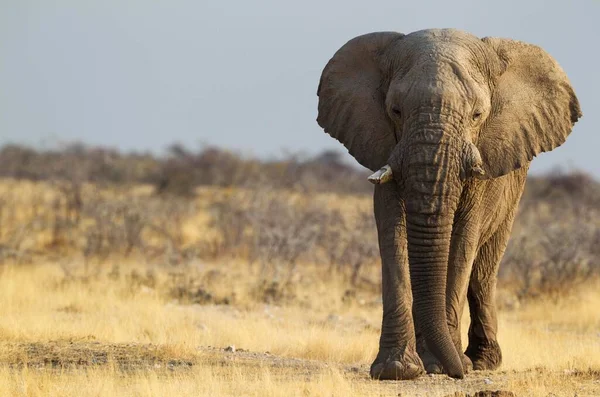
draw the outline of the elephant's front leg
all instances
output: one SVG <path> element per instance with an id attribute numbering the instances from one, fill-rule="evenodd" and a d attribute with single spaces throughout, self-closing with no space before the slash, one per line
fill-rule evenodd
<path id="1" fill-rule="evenodd" d="M 469 285 L 468 296 L 471 318 L 471 323 L 468 334 L 469 342 L 466 353 L 472 361 L 475 370 L 493 370 L 498 368 L 502 361 L 502 354 L 497 339 L 497 331 L 498 327 L 496 305 L 496 289 L 498 269 L 510 236 L 514 214 L 512 214 L 498 230 L 480 249 L 475 262 Z"/>
<path id="2" fill-rule="evenodd" d="M 457 350 L 463 361 L 465 372 L 472 369 L 473 365 L 469 357 L 463 353 L 461 334 L 461 321 L 466 303 L 467 299 L 467 291 L 471 274 L 477 251 L 480 235 L 479 223 L 473 218 L 468 217 L 464 219 L 458 219 L 455 223 L 449 261 L 446 300 L 446 313 L 449 330 Z"/>
<path id="3" fill-rule="evenodd" d="M 412 314 L 412 296 L 409 276 L 404 207 L 399 195 L 398 188 L 395 184 L 388 184 L 375 186 L 374 206 L 382 265 L 383 320 L 379 345 L 379 352 L 371 367 L 371 377 L 378 379 L 414 379 L 423 373 L 423 365 L 416 351 L 415 332 Z"/>

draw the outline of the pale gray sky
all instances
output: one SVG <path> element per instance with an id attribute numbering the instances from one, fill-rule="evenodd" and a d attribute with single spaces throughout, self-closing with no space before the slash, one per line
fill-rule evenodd
<path id="1" fill-rule="evenodd" d="M 534 163 L 533 171 L 545 171 L 557 166 L 581 168 L 600 176 L 600 143 L 599 88 L 600 0 L 506 0 L 491 2 L 469 0 L 439 1 L 275 0 L 247 1 L 177 0 L 0 0 L 0 144 L 10 142 L 37 145 L 74 140 L 126 149 L 159 151 L 174 140 L 196 148 L 203 142 L 232 148 L 254 155 L 280 155 L 283 149 L 315 153 L 325 148 L 345 149 L 322 131 L 315 122 L 317 102 L 316 91 L 321 70 L 335 51 L 351 37 L 372 31 L 393 30 L 406 33 L 430 27 L 455 27 L 478 35 L 510 37 L 540 45 L 557 59 L 569 76 L 581 102 L 584 115 L 565 145 L 549 154 L 541 155 Z"/>

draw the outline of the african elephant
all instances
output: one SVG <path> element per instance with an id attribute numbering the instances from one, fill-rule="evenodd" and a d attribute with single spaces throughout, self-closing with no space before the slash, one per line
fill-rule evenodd
<path id="1" fill-rule="evenodd" d="M 488 37 L 481 39 L 468 33 L 452 29 L 430 29 L 411 33 L 379 32 L 356 37 L 340 48 L 323 70 L 318 89 L 318 123 L 329 134 L 342 143 L 359 163 L 375 172 L 369 179 L 374 185 L 374 208 L 382 266 L 383 319 L 378 354 L 371 367 L 371 377 L 379 379 L 412 379 L 427 371 L 462 378 L 468 370 L 497 369 L 502 358 L 497 339 L 495 296 L 498 267 L 506 247 L 530 162 L 539 153 L 552 150 L 563 143 L 582 114 L 577 98 L 564 72 L 552 57 L 539 47 L 514 40 Z M 469 304 L 471 320 L 466 351 L 461 346 L 460 322 L 466 300 Z"/>

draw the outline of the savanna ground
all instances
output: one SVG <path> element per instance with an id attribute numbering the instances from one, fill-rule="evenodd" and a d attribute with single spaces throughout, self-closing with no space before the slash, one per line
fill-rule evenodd
<path id="1" fill-rule="evenodd" d="M 318 192 L 302 190 L 200 187 L 195 195 L 159 195 L 151 185 L 122 186 L 54 181 L 3 180 L 0 187 L 0 396 L 89 396 L 143 395 L 272 396 L 318 395 L 427 396 L 472 395 L 481 391 L 510 391 L 519 396 L 600 396 L 600 285 L 598 281 L 600 232 L 598 183 L 578 175 L 530 181 L 503 267 L 499 295 L 499 339 L 505 357 L 500 371 L 471 373 L 462 381 L 442 376 L 424 376 L 414 381 L 384 382 L 370 380 L 367 370 L 376 353 L 381 317 L 378 255 L 369 194 Z"/>
<path id="2" fill-rule="evenodd" d="M 381 305 L 375 294 L 363 294 L 343 302 L 345 286 L 340 282 L 298 281 L 298 288 L 316 297 L 282 305 L 262 303 L 245 294 L 244 288 L 252 288 L 252 278 L 243 269 L 233 274 L 222 274 L 223 266 L 194 265 L 189 270 L 218 279 L 214 292 L 228 295 L 238 291 L 239 304 L 182 304 L 169 297 L 167 272 L 157 268 L 154 288 L 132 279 L 136 265 L 123 265 L 124 274 L 117 277 L 105 274 L 95 276 L 93 280 L 69 280 L 55 264 L 3 268 L 0 278 L 0 395 L 63 396 L 167 395 L 252 396 L 326 395 L 331 396 L 365 395 L 446 396 L 457 391 L 508 390 L 520 396 L 591 396 L 600 395 L 600 294 L 597 286 L 591 285 L 574 297 L 557 302 L 538 302 L 500 312 L 500 337 L 505 359 L 500 371 L 471 373 L 461 382 L 442 376 L 426 376 L 414 381 L 380 382 L 368 379 L 368 365 L 376 353 Z"/>

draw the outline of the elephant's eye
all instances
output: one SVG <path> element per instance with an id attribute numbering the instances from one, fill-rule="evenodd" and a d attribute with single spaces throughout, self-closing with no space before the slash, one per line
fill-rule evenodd
<path id="1" fill-rule="evenodd" d="M 483 114 L 479 111 L 477 111 L 473 113 L 473 117 L 472 115 L 474 121 L 476 121 L 480 119 L 482 115 Z"/>
<path id="2" fill-rule="evenodd" d="M 393 108 L 392 106 L 392 111 L 396 116 L 400 117 L 401 115 L 401 111 L 399 107 L 394 106 Z"/>

